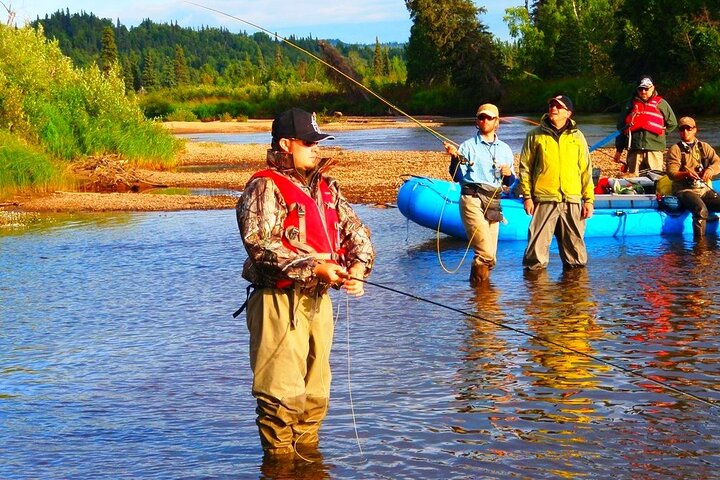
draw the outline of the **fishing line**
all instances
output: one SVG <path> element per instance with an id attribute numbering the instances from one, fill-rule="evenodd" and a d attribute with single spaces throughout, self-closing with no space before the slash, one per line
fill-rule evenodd
<path id="1" fill-rule="evenodd" d="M 448 203 L 450 203 L 449 196 L 450 190 L 455 187 L 455 183 L 450 183 L 448 189 L 446 196 L 443 199 L 443 205 L 438 220 L 436 231 L 436 253 L 439 265 L 446 273 L 453 274 L 457 273 L 462 266 L 472 244 L 472 241 L 477 231 L 477 226 L 474 230 L 472 235 L 469 239 L 462 257 L 455 268 L 451 269 L 446 267 L 442 259 L 440 246 L 441 230 L 442 219 L 443 219 L 445 209 Z M 460 165 L 460 161 L 458 161 L 452 174 L 451 177 L 454 178 Z"/>
<path id="2" fill-rule="evenodd" d="M 609 366 L 624 373 L 641 378 L 674 392 L 691 398 L 695 400 L 711 407 L 718 408 L 718 405 L 712 401 L 678 388 L 626 367 L 599 357 L 549 339 L 533 334 L 511 326 L 485 318 L 473 313 L 467 312 L 457 308 L 384 285 L 363 279 L 352 277 L 347 277 L 350 279 L 360 281 L 379 288 L 442 308 L 474 318 L 514 332 L 544 343 L 553 345 L 581 356 L 589 358 Z"/>
<path id="3" fill-rule="evenodd" d="M 351 381 L 351 359 L 350 336 L 350 311 L 349 300 L 350 296 L 346 293 L 345 297 L 346 301 L 346 337 L 347 359 L 347 378 L 349 399 L 351 415 L 355 437 L 359 452 L 362 458 L 364 455 L 359 437 L 353 399 Z"/>
<path id="4" fill-rule="evenodd" d="M 188 1 L 186 3 L 211 11 L 246 24 L 266 33 L 271 36 L 281 40 L 290 46 L 309 56 L 329 68 L 336 72 L 351 82 L 376 98 L 392 109 L 405 116 L 416 124 L 430 133 L 440 141 L 452 143 L 457 146 L 458 144 L 430 127 L 424 124 L 392 103 L 370 89 L 344 72 L 319 57 L 311 52 L 295 44 L 286 38 L 270 31 L 263 27 L 251 22 L 208 6 L 203 5 Z"/>

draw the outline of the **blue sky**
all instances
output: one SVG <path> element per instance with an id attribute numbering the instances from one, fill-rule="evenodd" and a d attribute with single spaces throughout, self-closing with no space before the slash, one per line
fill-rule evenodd
<path id="1" fill-rule="evenodd" d="M 404 42 L 408 40 L 411 23 L 403 0 L 335 0 L 331 1 L 305 0 L 192 0 L 198 3 L 247 20 L 285 37 L 292 35 L 303 37 L 310 35 L 317 38 L 338 38 L 347 43 L 374 43 L 377 36 L 381 42 Z M 84 11 L 93 13 L 98 17 L 116 20 L 127 26 L 133 26 L 148 18 L 158 23 L 176 21 L 183 27 L 222 26 L 233 32 L 243 31 L 254 33 L 255 29 L 240 22 L 182 1 L 148 0 L 73 0 L 2 0 L 3 5 L 9 5 L 16 13 L 16 22 L 21 25 L 36 18 L 51 14 L 58 10 L 67 8 L 73 13 Z M 480 0 L 476 4 L 485 6 L 487 13 L 480 17 L 494 35 L 504 40 L 509 40 L 507 27 L 502 20 L 505 8 L 524 5 L 526 0 L 497 0 L 484 2 Z M 5 11 L 0 6 L 0 20 L 6 20 Z"/>

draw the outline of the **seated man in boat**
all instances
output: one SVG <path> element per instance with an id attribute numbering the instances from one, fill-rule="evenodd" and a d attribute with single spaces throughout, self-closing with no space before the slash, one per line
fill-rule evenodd
<path id="1" fill-rule="evenodd" d="M 524 197 L 524 208 L 527 214 L 532 216 L 528 233 L 528 243 L 523 260 L 523 266 L 529 270 L 541 270 L 549 264 L 549 251 L 553 236 L 556 237 L 560 255 L 564 268 L 583 267 L 587 262 L 587 253 L 584 238 L 586 219 L 592 216 L 594 208 L 594 190 L 591 172 L 592 166 L 586 139 L 571 117 L 574 109 L 571 99 L 565 95 L 556 95 L 548 100 L 548 113 L 542 116 L 539 125 L 527 133 L 520 157 L 520 187 Z"/>
<path id="2" fill-rule="evenodd" d="M 451 156 L 449 171 L 453 179 L 461 184 L 460 213 L 464 228 L 474 251 L 474 259 L 470 276 L 470 283 L 474 288 L 488 282 L 490 270 L 495 267 L 499 228 L 499 223 L 502 219 L 500 200 L 503 185 L 510 186 L 515 180 L 513 169 L 514 158 L 510 146 L 498 139 L 496 131 L 499 125 L 499 110 L 494 104 L 483 104 L 478 109 L 476 115 L 476 127 L 479 133 L 461 144 L 459 149 L 450 143 L 444 144 L 446 150 Z"/>
<path id="3" fill-rule="evenodd" d="M 696 137 L 697 127 L 694 119 L 686 116 L 679 120 L 679 131 L 681 140 L 669 148 L 666 172 L 672 181 L 672 191 L 682 205 L 693 214 L 693 232 L 696 238 L 704 236 L 709 211 L 720 212 L 720 195 L 712 189 L 711 184 L 713 177 L 720 173 L 720 157 L 709 144 L 699 141 Z"/>

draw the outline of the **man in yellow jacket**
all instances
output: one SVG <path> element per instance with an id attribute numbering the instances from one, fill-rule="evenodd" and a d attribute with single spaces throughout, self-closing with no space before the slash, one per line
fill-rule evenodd
<path id="1" fill-rule="evenodd" d="M 587 263 L 587 254 L 584 240 L 585 220 L 593 214 L 594 189 L 592 178 L 592 167 L 586 138 L 577 128 L 575 121 L 571 119 L 574 107 L 569 97 L 559 94 L 548 100 L 548 113 L 541 118 L 540 125 L 528 133 L 521 152 L 519 169 L 520 185 L 524 198 L 524 208 L 527 214 L 532 215 L 528 233 L 528 243 L 523 260 L 523 266 L 529 270 L 544 269 L 549 261 L 549 249 L 554 235 L 557 240 L 561 259 L 565 268 L 582 267 Z"/>

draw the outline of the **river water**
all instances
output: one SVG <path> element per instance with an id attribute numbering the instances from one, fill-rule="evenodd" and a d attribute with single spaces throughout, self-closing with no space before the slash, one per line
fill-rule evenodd
<path id="1" fill-rule="evenodd" d="M 720 244 L 715 236 L 697 244 L 689 237 L 667 238 L 590 239 L 588 268 L 564 275 L 555 248 L 547 273 L 535 278 L 524 277 L 521 265 L 524 242 L 502 242 L 490 289 L 477 293 L 467 285 L 468 262 L 454 274 L 444 272 L 439 263 L 434 232 L 408 223 L 397 210 L 358 206 L 358 213 L 371 227 L 379 258 L 364 297 L 356 299 L 333 293 L 338 315 L 332 361 L 334 376 L 329 414 L 321 432 L 321 458 L 279 465 L 263 462 L 255 425 L 244 315 L 234 320 L 231 315 L 245 298 L 245 283 L 239 278 L 245 254 L 238 237 L 234 211 L 69 215 L 0 236 L 0 479 L 442 479 L 517 478 L 716 479 L 720 461 L 719 389 L 720 287 L 715 276 L 720 269 Z M 461 262 L 466 245 L 444 237 L 438 242 L 443 264 L 450 271 Z"/>
<path id="2" fill-rule="evenodd" d="M 442 144 L 435 136 L 418 126 L 410 128 L 386 128 L 363 130 L 334 131 L 331 124 L 322 131 L 334 134 L 335 140 L 326 144 L 350 150 L 372 151 L 385 150 L 442 151 Z M 512 117 L 503 117 L 498 133 L 499 137 L 508 144 L 514 153 L 519 153 L 527 133 L 539 120 L 540 116 L 521 115 Z M 616 115 L 600 114 L 578 115 L 574 116 L 590 147 L 615 132 Z M 186 134 L 181 137 L 196 141 L 231 143 L 250 143 L 269 144 L 272 136 L 268 133 L 217 134 Z M 432 129 L 455 142 L 460 143 L 475 134 L 476 130 L 472 119 L 456 119 Z M 698 126 L 698 138 L 720 148 L 720 116 L 706 116 L 696 118 Z M 677 129 L 668 135 L 669 144 L 679 141 Z M 612 140 L 599 146 L 614 147 L 614 140 Z M 409 123 L 415 125 L 413 121 L 405 120 Z"/>

